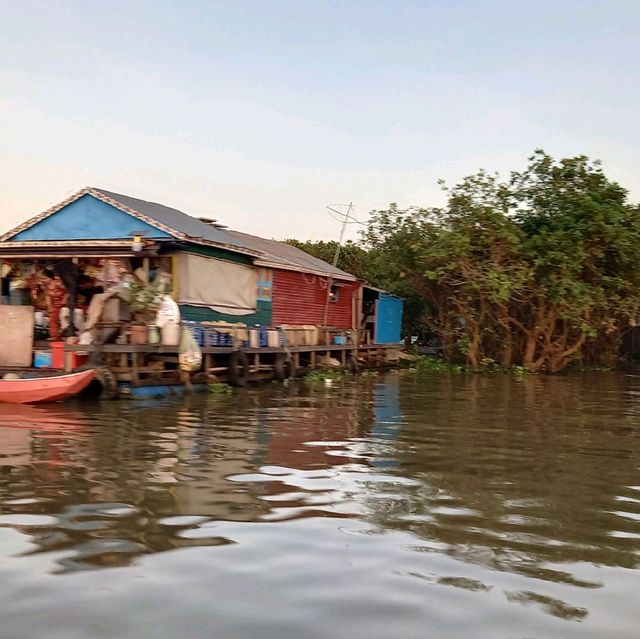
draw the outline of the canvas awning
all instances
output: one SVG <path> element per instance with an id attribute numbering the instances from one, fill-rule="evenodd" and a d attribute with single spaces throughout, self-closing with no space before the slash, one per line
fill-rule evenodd
<path id="1" fill-rule="evenodd" d="M 176 255 L 176 276 L 178 292 L 178 302 L 182 304 L 208 307 L 218 312 L 230 315 L 247 315 L 255 313 L 257 309 L 257 286 L 258 276 L 255 268 L 231 262 L 179 251 Z"/>

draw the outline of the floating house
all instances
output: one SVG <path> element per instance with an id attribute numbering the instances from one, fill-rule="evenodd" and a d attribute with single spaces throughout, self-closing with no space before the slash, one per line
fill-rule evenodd
<path id="1" fill-rule="evenodd" d="M 402 302 L 378 289 L 366 288 L 353 276 L 288 244 L 230 230 L 213 221 L 195 218 L 173 208 L 97 188 L 87 187 L 0 237 L 0 259 L 15 259 L 48 261 L 69 258 L 92 260 L 127 257 L 136 264 L 142 260 L 148 269 L 164 268 L 172 274 L 174 295 L 184 319 L 240 321 L 250 325 L 313 324 L 345 329 L 360 329 L 364 301 L 377 300 L 377 309 L 373 314 L 371 342 L 396 343 L 400 341 Z"/>
<path id="2" fill-rule="evenodd" d="M 97 188 L 87 187 L 0 237 L 0 278 L 2 282 L 2 304 L 30 305 L 34 294 L 28 280 L 35 271 L 55 266 L 64 281 L 65 268 L 77 279 L 80 274 L 95 281 L 95 290 L 105 290 L 134 273 L 147 282 L 164 273 L 171 284 L 170 294 L 178 305 L 182 320 L 196 322 L 224 322 L 256 327 L 316 326 L 320 340 L 329 340 L 330 331 L 348 333 L 350 344 L 399 344 L 403 301 L 375 288 L 366 286 L 355 277 L 288 244 L 231 230 L 213 220 L 193 217 L 170 207 Z"/>

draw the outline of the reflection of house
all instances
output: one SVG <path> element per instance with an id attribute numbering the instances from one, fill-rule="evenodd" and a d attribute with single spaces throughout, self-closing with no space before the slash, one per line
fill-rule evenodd
<path id="1" fill-rule="evenodd" d="M 245 433 L 240 432 L 235 436 L 220 437 L 220 433 L 208 423 L 206 415 L 203 420 L 203 426 L 197 429 L 178 426 L 178 440 L 168 442 L 166 446 L 174 448 L 175 463 L 165 468 L 157 467 L 172 478 L 164 480 L 171 485 L 171 493 L 175 501 L 176 511 L 183 515 L 207 516 L 217 520 L 250 521 L 256 519 L 256 514 L 268 510 L 268 506 L 256 499 L 255 491 L 241 482 L 236 485 L 229 477 L 255 472 L 252 445 Z"/>
<path id="2" fill-rule="evenodd" d="M 323 324 L 326 311 L 326 325 L 343 329 L 359 327 L 362 301 L 362 287 L 355 277 L 290 245 L 229 230 L 213 221 L 195 218 L 173 208 L 96 188 L 88 187 L 0 237 L 0 260 L 10 265 L 18 261 L 43 264 L 70 263 L 74 258 L 92 266 L 94 273 L 102 269 L 105 282 L 111 277 L 108 271 L 111 262 L 118 269 L 171 272 L 173 279 L 174 293 L 185 319 L 241 321 L 250 325 L 297 324 Z M 23 304 L 29 296 L 16 296 Z M 387 341 L 388 331 L 380 336 Z"/>
<path id="3" fill-rule="evenodd" d="M 327 447 L 321 444 L 325 442 L 345 442 L 349 439 L 358 435 L 358 424 L 356 410 L 351 406 L 333 406 L 324 408 L 301 408 L 287 407 L 283 414 L 283 420 L 272 422 L 270 431 L 267 464 L 303 470 L 310 470 L 316 468 L 323 468 L 327 466 Z M 349 456 L 345 451 L 345 457 Z"/>
<path id="4" fill-rule="evenodd" d="M 11 467 L 28 465 L 32 463 L 31 444 L 31 431 L 27 429 L 19 428 L 4 427 L 0 426 L 0 466 L 6 466 Z"/>

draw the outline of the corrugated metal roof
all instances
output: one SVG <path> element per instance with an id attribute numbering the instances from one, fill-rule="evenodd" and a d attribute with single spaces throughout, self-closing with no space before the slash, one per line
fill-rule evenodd
<path id="1" fill-rule="evenodd" d="M 206 223 L 179 210 L 155 203 L 93 187 L 91 187 L 90 192 L 95 192 L 100 194 L 142 214 L 194 240 L 201 239 L 220 245 L 235 247 L 252 251 L 260 250 L 245 242 L 240 238 L 233 237 L 228 231 Z"/>
<path id="2" fill-rule="evenodd" d="M 216 243 L 240 247 L 264 254 L 267 261 L 271 261 L 284 267 L 291 266 L 311 272 L 318 272 L 348 279 L 354 279 L 353 276 L 289 244 L 256 236 L 209 224 L 173 208 L 96 188 L 91 189 L 161 223 L 182 233 L 190 238 L 202 238 Z"/>
<path id="3" fill-rule="evenodd" d="M 354 276 L 340 269 L 334 267 L 330 264 L 313 256 L 298 248 L 283 242 L 263 238 L 232 230 L 228 230 L 229 234 L 255 249 L 268 255 L 267 259 L 261 258 L 257 261 L 271 262 L 273 266 L 281 265 L 284 269 L 293 267 L 298 271 L 324 274 L 343 279 L 356 280 Z"/>

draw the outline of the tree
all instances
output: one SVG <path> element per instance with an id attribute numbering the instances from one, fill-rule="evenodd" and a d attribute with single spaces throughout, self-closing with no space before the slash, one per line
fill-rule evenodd
<path id="1" fill-rule="evenodd" d="M 640 211 L 627 203 L 627 191 L 605 177 L 600 165 L 583 156 L 556 161 L 542 151 L 535 152 L 524 172 L 513 172 L 506 182 L 482 170 L 449 190 L 447 205 L 440 209 L 411 208 L 403 210 L 392 204 L 386 211 L 375 211 L 363 239 L 365 248 L 377 256 L 378 269 L 383 264 L 387 279 L 401 283 L 424 301 L 423 321 L 442 338 L 446 359 L 464 358 L 475 368 L 490 359 L 504 366 L 521 365 L 531 370 L 560 371 L 577 357 L 588 357 L 595 362 L 610 359 L 625 327 L 633 322 L 640 307 L 640 267 L 636 256 L 640 241 Z"/>

